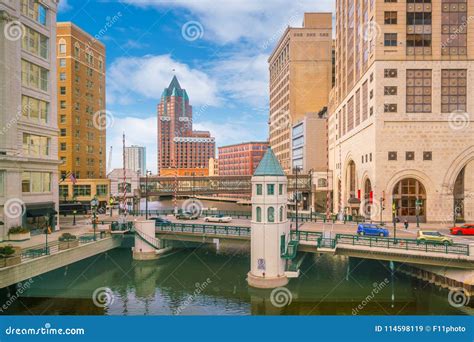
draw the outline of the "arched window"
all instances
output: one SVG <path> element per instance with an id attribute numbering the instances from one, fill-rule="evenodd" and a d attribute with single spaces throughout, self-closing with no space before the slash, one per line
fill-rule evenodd
<path id="1" fill-rule="evenodd" d="M 275 212 L 274 207 L 269 207 L 267 211 L 268 222 L 275 222 L 274 213 L 275 215 L 274 210 Z"/>
<path id="2" fill-rule="evenodd" d="M 317 182 L 318 183 L 318 187 L 327 187 L 327 182 L 325 178 L 319 178 Z"/>
<path id="3" fill-rule="evenodd" d="M 279 212 L 279 222 L 283 222 L 283 213 L 284 211 L 283 206 L 281 206 Z"/>
<path id="4" fill-rule="evenodd" d="M 65 54 L 66 52 L 66 41 L 64 39 L 60 39 L 58 45 L 58 50 L 59 54 Z"/>
<path id="5" fill-rule="evenodd" d="M 256 207 L 256 220 L 257 222 L 261 222 L 262 220 L 262 212 L 261 207 Z"/>
<path id="6" fill-rule="evenodd" d="M 393 190 L 393 199 L 398 216 L 402 219 L 406 219 L 410 221 L 414 221 L 418 215 L 421 222 L 426 222 L 426 192 L 423 184 L 416 179 L 412 178 L 405 178 L 396 184 Z"/>

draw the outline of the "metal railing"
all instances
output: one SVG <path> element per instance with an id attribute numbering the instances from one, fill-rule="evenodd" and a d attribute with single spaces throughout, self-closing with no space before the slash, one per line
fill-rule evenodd
<path id="1" fill-rule="evenodd" d="M 94 239 L 94 234 L 90 233 L 85 233 L 78 236 L 76 240 L 68 241 L 61 241 L 57 240 L 49 242 L 46 247 L 46 243 L 35 245 L 21 250 L 21 257 L 22 261 L 33 259 L 37 258 L 42 256 L 55 254 L 60 251 L 60 244 L 73 244 L 78 240 L 78 246 L 91 243 L 102 239 L 106 236 L 103 232 L 101 233 L 97 233 Z"/>
<path id="2" fill-rule="evenodd" d="M 199 234 L 208 235 L 215 235 L 238 236 L 250 236 L 250 227 L 232 226 L 215 225 L 197 224 L 173 223 L 171 224 L 157 224 L 155 228 L 158 231 L 162 232 L 183 233 Z"/>
<path id="3" fill-rule="evenodd" d="M 337 244 L 345 244 L 394 249 L 412 251 L 433 252 L 449 254 L 464 255 L 469 256 L 469 245 L 457 243 L 449 244 L 445 244 L 430 242 L 419 241 L 415 239 L 407 239 L 376 237 L 371 237 L 343 234 L 337 234 L 336 237 Z"/>

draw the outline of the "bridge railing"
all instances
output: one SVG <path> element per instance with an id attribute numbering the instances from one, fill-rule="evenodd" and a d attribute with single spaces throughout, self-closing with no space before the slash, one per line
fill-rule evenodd
<path id="1" fill-rule="evenodd" d="M 28 247 L 21 250 L 21 257 L 22 261 L 33 259 L 43 256 L 48 255 L 55 254 L 62 250 L 70 248 L 77 246 L 86 244 L 103 239 L 106 235 L 102 232 L 103 233 L 96 233 L 94 238 L 94 233 L 85 233 L 77 236 L 76 240 L 66 241 L 59 241 L 57 240 L 48 242 L 48 244 L 44 243 Z"/>
<path id="2" fill-rule="evenodd" d="M 250 227 L 234 226 L 211 225 L 201 224 L 174 223 L 173 223 L 171 224 L 159 224 L 155 226 L 155 230 L 163 232 L 180 233 L 202 234 L 205 235 L 215 235 L 238 236 L 250 236 Z"/>
<path id="3" fill-rule="evenodd" d="M 354 235 L 341 234 L 337 234 L 336 237 L 337 244 L 345 244 L 384 248 L 428 252 L 433 252 L 449 254 L 464 255 L 469 256 L 469 245 L 456 243 L 452 244 L 444 244 L 425 242 L 421 242 L 415 239 L 400 239 L 377 237 L 370 237 Z"/>

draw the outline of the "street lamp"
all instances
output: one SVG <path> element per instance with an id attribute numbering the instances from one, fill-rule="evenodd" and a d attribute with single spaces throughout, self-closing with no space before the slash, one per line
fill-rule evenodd
<path id="1" fill-rule="evenodd" d="M 295 220 L 296 228 L 296 232 L 298 235 L 298 176 L 299 166 L 295 166 L 294 168 L 295 176 L 295 206 L 296 222 Z"/>
<path id="2" fill-rule="evenodd" d="M 76 218 L 77 210 L 73 210 L 73 226 L 77 225 L 76 224 Z"/>
<path id="3" fill-rule="evenodd" d="M 421 210 L 422 200 L 417 198 L 416 201 L 416 224 L 418 229 L 420 226 L 419 218 L 420 210 Z"/>
<path id="4" fill-rule="evenodd" d="M 145 217 L 147 221 L 148 219 L 148 176 L 152 174 L 151 171 L 147 170 L 146 169 L 145 176 Z"/>
<path id="5" fill-rule="evenodd" d="M 93 225 L 94 237 L 94 241 L 96 241 L 96 232 L 97 214 L 97 208 L 99 203 L 97 197 L 95 196 L 90 202 L 93 215 Z"/>
<path id="6" fill-rule="evenodd" d="M 397 214 L 396 216 L 397 211 L 396 204 L 395 200 L 392 200 L 392 210 L 393 220 L 394 236 L 395 241 L 396 239 L 396 224 Z"/>

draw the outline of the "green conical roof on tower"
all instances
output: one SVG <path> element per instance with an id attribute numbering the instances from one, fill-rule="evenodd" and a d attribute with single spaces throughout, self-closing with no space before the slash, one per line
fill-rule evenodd
<path id="1" fill-rule="evenodd" d="M 259 164 L 254 173 L 254 176 L 286 176 L 277 158 L 270 147 L 268 147 L 267 151 L 261 160 Z"/>
<path id="2" fill-rule="evenodd" d="M 164 89 L 163 94 L 162 92 L 162 97 L 174 96 L 178 97 L 182 97 L 188 100 L 188 96 L 186 90 L 181 88 L 180 84 L 176 76 L 173 76 L 173 77 L 168 87 Z"/>

